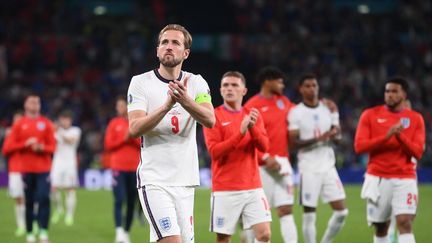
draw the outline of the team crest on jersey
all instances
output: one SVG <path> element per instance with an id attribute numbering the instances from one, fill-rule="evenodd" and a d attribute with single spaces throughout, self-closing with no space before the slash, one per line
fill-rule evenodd
<path id="1" fill-rule="evenodd" d="M 38 122 L 37 123 L 37 128 L 40 132 L 41 131 L 45 130 L 46 126 L 46 124 L 44 122 L 40 121 Z"/>
<path id="2" fill-rule="evenodd" d="M 285 105 L 282 99 L 278 99 L 276 103 L 277 107 L 282 110 L 285 109 Z"/>
<path id="3" fill-rule="evenodd" d="M 401 123 L 405 129 L 409 127 L 410 125 L 410 118 L 404 117 L 403 116 L 400 120 Z"/>
<path id="4" fill-rule="evenodd" d="M 223 227 L 224 225 L 224 219 L 225 221 L 224 217 L 217 217 L 216 219 L 216 223 L 217 227 Z"/>
<path id="5" fill-rule="evenodd" d="M 167 217 L 160 219 L 159 222 L 160 225 L 163 230 L 166 231 L 170 230 L 171 226 L 171 222 L 169 217 Z"/>
<path id="6" fill-rule="evenodd" d="M 128 96 L 128 104 L 131 104 L 133 101 L 133 97 L 130 93 Z"/>
<path id="7" fill-rule="evenodd" d="M 314 122 L 315 121 L 319 121 L 319 115 L 318 114 L 314 114 L 313 117 Z"/>

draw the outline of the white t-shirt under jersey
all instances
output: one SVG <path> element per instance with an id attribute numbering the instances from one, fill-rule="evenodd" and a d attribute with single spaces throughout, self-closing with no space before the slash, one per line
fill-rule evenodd
<path id="1" fill-rule="evenodd" d="M 196 122 L 186 110 L 177 102 L 155 128 L 143 135 L 143 145 L 141 149 L 141 155 L 137 179 L 138 187 L 148 184 L 168 186 L 192 186 L 199 185 L 199 175 L 198 158 L 196 138 Z M 133 77 L 128 90 L 128 112 L 136 110 L 140 110 L 144 111 L 148 114 L 159 108 L 166 102 L 168 94 L 168 80 L 162 78 L 156 69 Z M 189 77 L 187 85 L 187 90 L 188 94 L 192 99 L 196 98 L 198 94 L 209 94 L 209 88 L 207 83 L 201 76 L 182 71 L 178 80 L 184 80 L 185 77 Z"/>
<path id="2" fill-rule="evenodd" d="M 72 126 L 67 129 L 62 128 L 58 128 L 55 134 L 56 142 L 57 140 L 56 149 L 53 158 L 53 166 L 52 171 L 57 171 L 58 169 L 67 170 L 77 170 L 77 151 L 80 140 L 81 134 L 81 128 L 74 126 Z M 64 141 L 63 136 L 68 137 L 72 137 L 77 138 L 75 142 L 71 144 Z"/>
<path id="3" fill-rule="evenodd" d="M 320 102 L 317 107 L 309 107 L 301 103 L 299 104 L 290 111 L 288 115 L 289 129 L 290 131 L 295 130 L 299 130 L 299 138 L 302 140 L 308 140 L 318 136 L 330 130 L 333 123 L 334 124 L 339 124 L 338 121 L 333 121 L 330 111 L 327 107 Z M 333 149 L 329 143 L 320 142 L 301 149 L 300 148 L 297 155 L 298 159 L 298 165 L 300 172 L 325 172 L 334 167 L 335 163 L 335 155 Z"/>

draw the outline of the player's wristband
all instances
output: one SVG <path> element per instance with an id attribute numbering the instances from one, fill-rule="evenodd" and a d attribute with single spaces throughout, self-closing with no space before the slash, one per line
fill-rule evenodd
<path id="1" fill-rule="evenodd" d="M 210 94 L 206 93 L 201 93 L 197 94 L 197 95 L 195 99 L 195 102 L 199 104 L 204 103 L 211 103 L 211 98 Z"/>

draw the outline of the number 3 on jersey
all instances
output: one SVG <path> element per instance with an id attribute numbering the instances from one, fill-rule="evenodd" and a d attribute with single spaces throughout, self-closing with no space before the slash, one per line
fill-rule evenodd
<path id="1" fill-rule="evenodd" d="M 179 128 L 179 121 L 177 116 L 172 116 L 171 119 L 171 123 L 173 127 L 172 126 L 172 131 L 175 135 L 176 134 L 178 133 L 180 129 Z"/>

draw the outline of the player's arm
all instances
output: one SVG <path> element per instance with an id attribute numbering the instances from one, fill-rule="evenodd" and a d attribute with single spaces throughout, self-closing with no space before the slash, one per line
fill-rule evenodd
<path id="1" fill-rule="evenodd" d="M 396 127 L 390 128 L 389 133 L 374 137 L 371 137 L 371 127 L 369 119 L 369 114 L 366 110 L 361 116 L 359 120 L 358 126 L 356 131 L 354 143 L 354 149 L 357 154 L 363 153 L 367 153 L 372 151 L 378 148 L 393 136 Z"/>
<path id="2" fill-rule="evenodd" d="M 230 153 L 230 152 L 234 151 L 244 136 L 240 131 L 240 130 L 227 139 L 223 139 L 220 131 L 221 127 L 217 124 L 212 128 L 204 127 L 203 131 L 204 131 L 205 142 L 210 155 L 213 160 L 219 160 Z"/>
<path id="3" fill-rule="evenodd" d="M 125 143 L 126 138 L 125 136 L 121 137 L 117 136 L 115 129 L 116 123 L 115 125 L 115 120 L 111 120 L 113 121 L 110 121 L 106 130 L 106 132 L 104 140 L 104 144 L 105 150 L 111 151 L 116 149 L 118 148 Z M 127 129 L 126 132 L 128 133 Z"/>
<path id="4" fill-rule="evenodd" d="M 72 144 L 74 144 L 78 142 L 80 138 L 80 133 L 72 133 L 74 134 L 65 135 L 67 134 L 62 134 L 62 139 L 63 137 L 64 142 L 71 145 Z"/>
<path id="5" fill-rule="evenodd" d="M 322 141 L 328 141 L 330 138 L 329 131 L 318 137 L 316 137 L 309 139 L 300 139 L 300 132 L 297 128 L 293 130 L 289 130 L 289 145 L 291 149 L 297 150 L 302 148 L 307 147 Z"/>
<path id="6" fill-rule="evenodd" d="M 213 105 L 211 103 L 209 94 L 198 94 L 198 98 L 197 96 L 194 101 L 187 93 L 187 87 L 188 77 L 186 77 L 183 83 L 179 81 L 170 82 L 169 85 L 170 90 L 169 93 L 174 99 L 176 101 L 181 104 L 184 109 L 199 123 L 206 127 L 211 128 L 215 125 L 215 118 Z M 207 99 L 203 97 L 199 97 L 200 95 L 204 96 L 207 95 Z"/>
<path id="7" fill-rule="evenodd" d="M 55 150 L 56 146 L 55 131 L 54 126 L 51 122 L 47 121 L 47 128 L 44 135 L 43 141 L 39 143 L 39 142 L 33 144 L 31 147 L 34 152 L 41 153 L 53 154 Z"/>
<path id="8" fill-rule="evenodd" d="M 250 123 L 249 121 L 248 129 L 250 133 L 253 140 L 255 146 L 259 151 L 264 152 L 268 150 L 269 146 L 269 141 L 262 119 L 259 114 L 259 113 L 258 109 L 252 108 L 250 114 L 249 113 L 250 119 Z"/>
<path id="9" fill-rule="evenodd" d="M 414 134 L 415 138 L 408 138 L 402 130 L 401 132 L 396 134 L 396 138 L 399 142 L 402 148 L 410 157 L 414 157 L 418 160 L 420 160 L 424 151 L 425 141 L 425 127 L 423 118 L 419 115 L 419 121 L 417 126 L 416 131 Z"/>
<path id="10" fill-rule="evenodd" d="M 131 137 L 138 137 L 143 135 L 150 131 L 158 125 L 163 118 L 170 110 L 175 103 L 169 94 L 167 100 L 161 107 L 156 109 L 150 113 L 148 113 L 142 110 L 135 110 L 128 112 L 129 128 L 129 133 Z"/>

